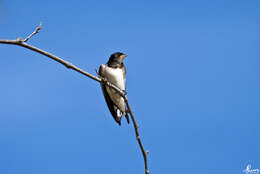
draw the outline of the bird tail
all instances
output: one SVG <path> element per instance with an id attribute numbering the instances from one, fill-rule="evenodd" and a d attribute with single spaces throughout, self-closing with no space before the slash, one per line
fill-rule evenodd
<path id="1" fill-rule="evenodd" d="M 125 112 L 125 115 L 128 125 L 130 121 L 129 120 L 128 112 Z"/>

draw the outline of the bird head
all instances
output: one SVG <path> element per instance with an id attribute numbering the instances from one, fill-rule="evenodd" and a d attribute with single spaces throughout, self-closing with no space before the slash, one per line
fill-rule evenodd
<path id="1" fill-rule="evenodd" d="M 122 63 L 123 59 L 127 56 L 123 53 L 121 52 L 117 52 L 115 53 L 114 53 L 110 56 L 109 61 L 112 62 L 117 62 Z"/>

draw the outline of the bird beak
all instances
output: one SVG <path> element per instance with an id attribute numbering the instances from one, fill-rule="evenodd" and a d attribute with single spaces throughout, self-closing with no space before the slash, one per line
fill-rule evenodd
<path id="1" fill-rule="evenodd" d="M 123 54 L 120 56 L 120 60 L 122 61 L 126 56 L 127 55 Z"/>

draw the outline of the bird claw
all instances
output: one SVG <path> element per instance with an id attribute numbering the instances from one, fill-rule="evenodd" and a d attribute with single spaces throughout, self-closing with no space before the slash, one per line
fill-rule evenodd
<path id="1" fill-rule="evenodd" d="M 101 78 L 101 82 L 104 84 L 106 84 L 108 82 L 106 78 L 104 77 L 99 77 Z"/>

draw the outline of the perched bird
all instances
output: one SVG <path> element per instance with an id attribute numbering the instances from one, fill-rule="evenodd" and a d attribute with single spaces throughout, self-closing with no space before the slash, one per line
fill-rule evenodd
<path id="1" fill-rule="evenodd" d="M 99 69 L 99 76 L 106 79 L 106 80 L 119 88 L 124 91 L 126 90 L 126 69 L 123 63 L 123 59 L 127 56 L 125 54 L 120 52 L 115 52 L 117 53 L 112 54 L 106 64 L 102 64 Z M 110 112 L 115 120 L 120 126 L 121 124 L 121 119 L 124 114 L 126 118 L 128 123 L 129 123 L 129 118 L 126 111 L 126 107 L 125 105 L 124 98 L 113 89 L 103 84 L 101 84 L 103 94 Z"/>

